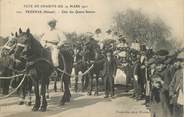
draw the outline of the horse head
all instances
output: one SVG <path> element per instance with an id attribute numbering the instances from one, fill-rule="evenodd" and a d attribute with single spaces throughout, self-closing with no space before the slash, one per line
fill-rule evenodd
<path id="1" fill-rule="evenodd" d="M 90 61 L 96 61 L 100 58 L 101 54 L 100 47 L 98 44 L 92 41 L 88 43 L 82 48 L 85 50 L 86 56 Z"/>
<path id="2" fill-rule="evenodd" d="M 12 54 L 15 47 L 16 42 L 16 38 L 12 32 L 11 34 L 7 39 L 6 43 L 2 46 L 0 52 L 1 52 L 0 55 L 3 56 L 7 56 Z"/>
<path id="3" fill-rule="evenodd" d="M 16 43 L 15 52 L 14 54 L 15 58 L 19 59 L 23 59 L 27 60 L 30 59 L 34 59 L 31 57 L 37 57 L 41 55 L 41 51 L 42 47 L 39 41 L 35 39 L 31 33 L 30 34 L 30 30 L 29 28 L 25 31 L 27 32 L 23 32 L 20 27 L 19 32 L 19 36 L 17 33 L 16 36 Z"/>

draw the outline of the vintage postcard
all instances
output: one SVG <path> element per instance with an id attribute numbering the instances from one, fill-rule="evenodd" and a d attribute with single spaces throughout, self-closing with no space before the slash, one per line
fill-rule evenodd
<path id="1" fill-rule="evenodd" d="M 183 89 L 184 67 L 184 0 L 0 0 L 0 117 L 183 117 L 184 93 Z"/>

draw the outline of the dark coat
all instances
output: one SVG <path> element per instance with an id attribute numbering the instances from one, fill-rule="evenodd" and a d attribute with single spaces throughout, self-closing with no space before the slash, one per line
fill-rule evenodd
<path id="1" fill-rule="evenodd" d="M 158 111 L 162 112 L 160 113 L 160 117 L 171 117 L 171 105 L 169 104 L 170 100 L 169 95 L 169 85 L 172 80 L 174 74 L 175 68 L 171 65 L 167 65 L 167 67 L 163 69 L 164 70 L 160 72 L 159 75 L 161 78 L 163 82 L 162 87 L 160 91 L 160 103 L 155 104 L 159 107 L 156 107 L 161 109 Z"/>
<path id="2" fill-rule="evenodd" d="M 139 62 L 137 62 L 134 67 L 134 75 L 137 75 L 139 78 L 141 75 L 141 63 Z"/>
<path id="3" fill-rule="evenodd" d="M 104 63 L 104 65 L 103 63 L 104 68 L 102 72 L 103 75 L 105 76 L 109 76 L 113 77 L 115 74 L 116 69 L 117 67 L 115 59 L 112 57 L 112 58 L 109 62 L 106 58 Z"/>
<path id="4" fill-rule="evenodd" d="M 160 73 L 161 77 L 162 77 L 162 79 L 164 82 L 163 86 L 162 91 L 169 91 L 169 86 L 174 76 L 174 74 L 176 70 L 176 68 L 172 65 L 168 65 L 165 69 L 165 70 Z"/>
<path id="5" fill-rule="evenodd" d="M 177 102 L 177 98 L 179 94 L 179 92 L 180 88 L 183 92 L 183 73 L 182 68 L 179 68 L 175 73 L 173 78 L 169 86 L 169 94 L 171 98 L 170 103 L 173 104 L 173 103 L 176 104 Z"/>

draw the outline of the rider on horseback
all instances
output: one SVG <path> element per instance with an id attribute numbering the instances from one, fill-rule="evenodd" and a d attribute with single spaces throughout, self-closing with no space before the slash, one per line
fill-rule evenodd
<path id="1" fill-rule="evenodd" d="M 60 48 L 63 43 L 66 39 L 66 37 L 63 32 L 60 32 L 56 27 L 57 20 L 56 19 L 52 19 L 48 21 L 48 23 L 50 30 L 43 35 L 42 40 L 43 43 L 42 44 L 44 47 L 49 48 L 51 52 L 51 56 L 52 62 L 55 68 L 57 68 L 59 65 L 59 54 Z"/>

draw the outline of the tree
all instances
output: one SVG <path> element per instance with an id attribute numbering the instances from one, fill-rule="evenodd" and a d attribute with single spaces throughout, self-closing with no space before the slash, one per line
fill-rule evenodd
<path id="1" fill-rule="evenodd" d="M 167 39 L 171 37 L 172 36 L 170 30 L 170 28 L 159 18 L 153 19 L 153 20 L 147 15 L 141 12 L 141 10 L 135 10 L 129 9 L 125 11 L 117 13 L 114 17 L 114 20 L 115 24 L 113 28 L 126 35 L 129 40 L 127 41 L 131 43 L 132 41 L 137 40 L 141 43 L 146 43 L 149 47 L 153 47 L 155 49 L 159 49 L 164 47 L 167 49 L 171 49 L 173 48 L 171 43 Z M 160 44 L 163 44 L 161 47 Z"/>

